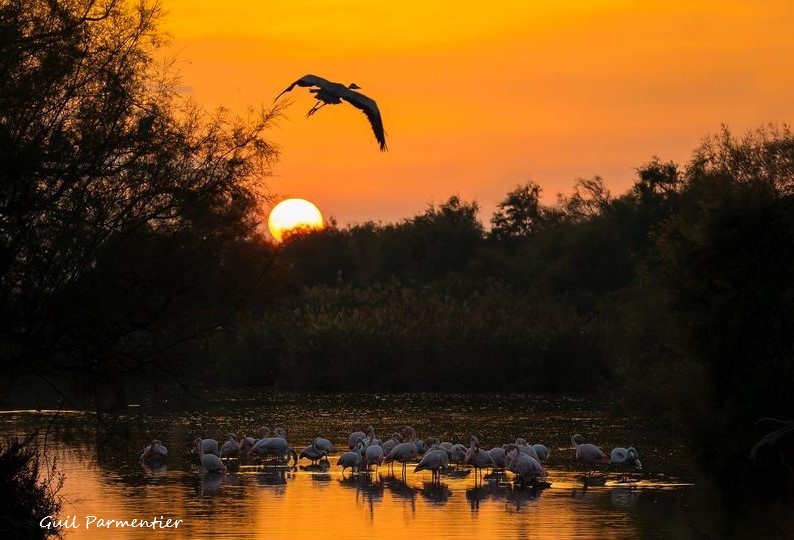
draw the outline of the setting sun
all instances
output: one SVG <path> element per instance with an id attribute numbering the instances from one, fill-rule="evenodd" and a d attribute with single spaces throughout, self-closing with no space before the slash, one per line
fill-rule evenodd
<path id="1" fill-rule="evenodd" d="M 292 231 L 300 229 L 322 229 L 324 225 L 323 217 L 318 208 L 312 203 L 306 200 L 297 198 L 292 198 L 281 201 L 273 208 L 268 219 L 268 228 L 275 240 L 280 242 L 286 233 Z"/>

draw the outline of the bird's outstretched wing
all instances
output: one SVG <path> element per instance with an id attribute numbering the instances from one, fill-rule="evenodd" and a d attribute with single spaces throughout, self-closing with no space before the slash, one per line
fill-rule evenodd
<path id="1" fill-rule="evenodd" d="M 311 74 L 307 74 L 297 80 L 291 84 L 276 97 L 274 101 L 278 100 L 283 94 L 292 90 L 296 85 L 302 87 L 309 87 L 316 86 L 321 88 L 326 87 L 332 83 L 324 78 Z"/>
<path id="2" fill-rule="evenodd" d="M 361 93 L 349 89 L 341 98 L 364 112 L 370 123 L 376 138 L 380 146 L 380 151 L 387 151 L 384 128 L 379 110 L 375 101 Z"/>

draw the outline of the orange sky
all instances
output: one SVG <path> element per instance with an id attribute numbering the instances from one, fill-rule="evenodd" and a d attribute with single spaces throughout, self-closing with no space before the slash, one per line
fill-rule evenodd
<path id="1" fill-rule="evenodd" d="M 552 202 L 557 192 L 569 193 L 576 178 L 601 175 L 614 194 L 620 194 L 633 182 L 634 169 L 655 155 L 684 163 L 701 138 L 727 123 L 737 135 L 766 123 L 791 123 L 794 118 L 794 5 L 790 0 L 744 1 L 622 1 L 572 0 L 556 3 L 527 0 L 513 2 L 316 0 L 265 2 L 246 0 L 163 0 L 165 30 L 169 32 L 184 86 L 200 104 L 210 108 L 222 105 L 236 112 L 268 103 L 293 80 L 309 72 L 346 84 L 355 82 L 380 105 L 390 152 L 380 153 L 364 114 L 346 104 L 325 108 L 308 121 L 304 115 L 314 102 L 306 89 L 294 89 L 286 116 L 269 135 L 283 152 L 269 185 L 274 195 L 308 198 L 341 224 L 371 220 L 389 222 L 412 216 L 454 194 L 480 202 L 483 222 L 487 223 L 496 204 L 514 187 L 531 179 L 543 187 L 545 200 Z"/>

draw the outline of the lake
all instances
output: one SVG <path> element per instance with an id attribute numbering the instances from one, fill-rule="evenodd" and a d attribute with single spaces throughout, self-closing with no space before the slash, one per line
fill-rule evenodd
<path id="1" fill-rule="evenodd" d="M 60 411 L 53 421 L 53 412 L 13 411 L 0 414 L 3 434 L 12 435 L 39 429 L 48 452 L 65 476 L 61 519 L 71 519 L 66 538 L 180 538 L 185 536 L 214 538 L 341 537 L 387 538 L 396 536 L 460 538 L 696 538 L 694 470 L 682 440 L 630 418 L 613 416 L 604 402 L 583 398 L 518 395 L 450 395 L 428 394 L 314 395 L 273 392 L 243 396 L 229 395 L 194 406 L 160 403 L 130 407 L 114 426 L 115 437 L 98 444 L 95 415 L 85 411 Z M 450 470 L 433 484 L 430 472 L 412 473 L 413 465 L 403 480 L 399 468 L 368 474 L 343 473 L 336 463 L 339 454 L 347 449 L 347 434 L 371 424 L 384 441 L 404 424 L 414 426 L 420 438 L 431 436 L 467 445 L 473 433 L 487 449 L 519 438 L 546 445 L 552 452 L 544 464 L 551 487 L 540 489 L 515 486 L 510 475 L 477 480 L 465 470 Z M 328 467 L 314 467 L 304 459 L 297 468 L 264 466 L 248 460 L 229 462 L 230 472 L 224 475 L 202 473 L 191 443 L 196 436 L 225 440 L 227 433 L 254 435 L 260 426 L 284 426 L 289 441 L 298 452 L 318 435 L 330 439 L 336 446 Z M 634 446 L 639 452 L 644 468 L 624 483 L 613 469 L 601 467 L 606 484 L 586 486 L 580 477 L 589 469 L 575 460 L 570 437 L 579 432 L 608 453 L 615 446 Z M 151 519 L 155 517 L 182 521 L 177 529 L 100 528 L 99 520 Z M 165 467 L 151 468 L 138 462 L 142 450 L 154 438 L 161 439 L 170 451 Z M 87 525 L 86 516 L 96 516 L 97 520 Z"/>

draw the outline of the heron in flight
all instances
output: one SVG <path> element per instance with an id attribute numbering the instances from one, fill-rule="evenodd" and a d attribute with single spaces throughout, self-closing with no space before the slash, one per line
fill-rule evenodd
<path id="1" fill-rule="evenodd" d="M 381 150 L 386 152 L 387 148 L 382 120 L 379 110 L 375 101 L 363 94 L 355 91 L 361 87 L 352 82 L 348 87 L 340 83 L 332 82 L 315 75 L 307 74 L 291 84 L 276 97 L 276 101 L 285 93 L 291 91 L 296 85 L 302 87 L 310 87 L 310 92 L 314 94 L 318 102 L 307 112 L 307 117 L 311 116 L 324 106 L 331 104 L 340 104 L 342 100 L 346 101 L 363 112 L 367 116 Z"/>

